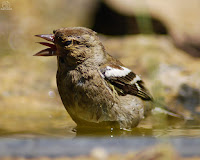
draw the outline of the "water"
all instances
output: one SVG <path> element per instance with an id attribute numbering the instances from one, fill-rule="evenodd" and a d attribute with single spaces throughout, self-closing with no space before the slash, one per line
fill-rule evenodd
<path id="1" fill-rule="evenodd" d="M 26 109 L 19 110 L 15 109 L 11 110 L 4 110 L 5 114 L 1 116 L 0 120 L 0 137 L 12 137 L 19 138 L 17 137 L 25 138 L 56 137 L 62 138 L 60 137 L 70 138 L 83 136 L 96 137 L 114 137 L 112 138 L 121 137 L 144 137 L 148 136 L 153 137 L 189 137 L 200 137 L 200 124 L 196 121 L 186 121 L 171 117 L 153 115 L 148 117 L 141 122 L 139 126 L 130 130 L 124 130 L 109 128 L 100 129 L 92 128 L 84 128 L 76 130 L 75 131 L 76 125 L 71 119 L 63 107 L 59 108 L 37 109 L 39 110 L 34 109 L 24 110 Z"/>
<path id="2" fill-rule="evenodd" d="M 38 157 L 61 157 L 66 156 L 70 157 L 76 156 L 91 155 L 94 150 L 98 151 L 102 149 L 106 154 L 123 154 L 139 152 L 139 153 L 147 148 L 155 147 L 161 145 L 162 152 L 170 155 L 171 151 L 176 152 L 182 156 L 200 156 L 199 150 L 200 146 L 200 126 L 194 121 L 185 121 L 170 117 L 159 120 L 158 117 L 149 117 L 140 123 L 140 125 L 130 131 L 110 128 L 104 129 L 84 128 L 80 129 L 75 132 L 75 124 L 63 108 L 58 109 L 51 109 L 47 111 L 31 112 L 24 117 L 19 113 L 12 116 L 6 116 L 0 117 L 4 122 L 0 130 L 0 157 L 5 157 L 9 156 L 14 157 L 23 157 L 27 158 Z M 170 149 L 166 151 L 170 143 Z"/>

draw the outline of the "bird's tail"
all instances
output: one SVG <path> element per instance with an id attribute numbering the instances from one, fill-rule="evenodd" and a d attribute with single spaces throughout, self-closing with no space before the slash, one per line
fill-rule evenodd
<path id="1" fill-rule="evenodd" d="M 189 117 L 178 111 L 169 107 L 161 102 L 154 100 L 153 103 L 154 101 L 154 106 L 155 106 L 153 110 L 151 111 L 153 112 L 157 112 L 164 113 L 173 117 L 179 118 L 185 120 L 193 120 L 193 118 L 191 117 Z"/>

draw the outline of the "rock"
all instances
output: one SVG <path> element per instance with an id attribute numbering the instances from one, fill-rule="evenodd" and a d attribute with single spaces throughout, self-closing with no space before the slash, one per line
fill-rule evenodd
<path id="1" fill-rule="evenodd" d="M 200 5 L 200 1 L 196 0 L 186 1 L 188 0 L 167 0 L 169 1 L 161 0 L 156 0 L 158 1 L 150 0 L 135 1 L 133 0 L 126 0 L 122 1 L 118 0 L 104 0 L 104 3 L 110 8 L 111 8 L 113 13 L 109 14 L 115 14 L 115 12 L 125 16 L 136 17 L 136 23 L 138 23 L 134 25 L 139 25 L 141 30 L 144 27 L 148 28 L 152 28 L 154 24 L 151 18 L 153 18 L 159 21 L 166 27 L 167 31 L 171 36 L 176 46 L 184 50 L 194 56 L 200 57 L 200 29 L 199 31 L 200 25 L 199 17 L 200 13 L 199 7 Z M 146 17 L 146 19 L 141 19 L 141 16 Z M 123 22 L 120 26 L 126 24 L 123 24 L 127 22 Z M 130 22 L 128 26 L 132 26 Z"/>
<path id="2" fill-rule="evenodd" d="M 90 154 L 92 155 L 90 156 L 97 160 L 104 160 L 108 158 L 108 154 L 104 148 L 97 147 L 93 149 L 92 150 Z"/>

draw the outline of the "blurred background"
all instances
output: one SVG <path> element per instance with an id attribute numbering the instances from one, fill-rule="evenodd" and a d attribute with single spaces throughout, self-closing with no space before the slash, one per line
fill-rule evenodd
<path id="1" fill-rule="evenodd" d="M 0 91 L 0 137 L 73 137 L 77 134 L 71 130 L 76 126 L 65 110 L 58 94 L 56 84 L 55 78 L 57 66 L 55 57 L 33 57 L 32 55 L 44 48 L 44 47 L 34 42 L 41 41 L 33 35 L 40 34 L 49 34 L 55 29 L 64 27 L 81 26 L 90 28 L 98 32 L 100 37 L 108 52 L 134 71 L 143 78 L 152 94 L 156 99 L 172 108 L 174 108 L 192 120 L 188 121 L 184 121 L 161 114 L 151 117 L 143 122 L 133 131 L 124 135 L 131 136 L 177 136 L 200 137 L 200 131 L 199 124 L 200 104 L 200 24 L 199 18 L 200 14 L 200 0 L 132 0 L 60 0 L 56 1 L 44 0 L 19 0 L 0 0 Z M 104 133 L 93 133 L 96 136 L 104 135 Z M 121 136 L 121 132 L 115 134 Z"/>

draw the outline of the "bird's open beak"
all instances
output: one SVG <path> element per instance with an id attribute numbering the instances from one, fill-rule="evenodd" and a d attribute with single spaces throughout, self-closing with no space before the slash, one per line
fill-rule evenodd
<path id="1" fill-rule="evenodd" d="M 44 42 L 39 42 L 37 43 L 50 47 L 48 48 L 47 48 L 38 52 L 39 53 L 34 54 L 34 56 L 56 56 L 57 54 L 56 55 L 56 50 L 57 50 L 55 45 L 54 42 L 54 35 L 52 34 L 47 34 L 45 35 L 34 35 L 36 36 L 44 39 L 48 41 L 53 42 L 53 45 L 52 43 Z"/>

